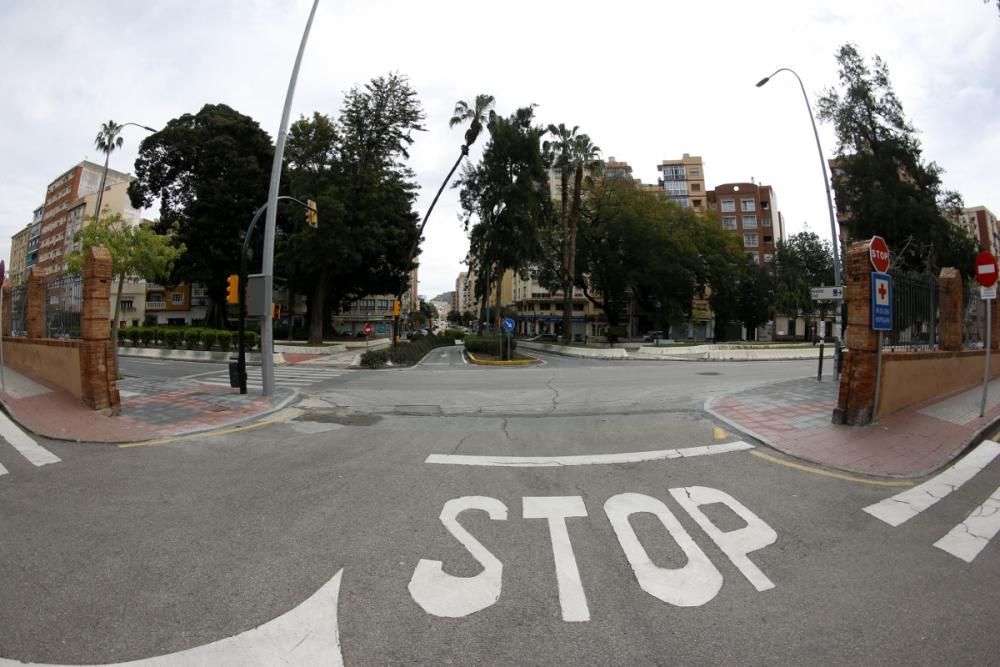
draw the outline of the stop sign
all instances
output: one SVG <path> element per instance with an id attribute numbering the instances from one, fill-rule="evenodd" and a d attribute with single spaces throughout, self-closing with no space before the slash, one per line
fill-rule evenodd
<path id="1" fill-rule="evenodd" d="M 366 337 L 370 337 L 372 333 L 373 328 L 371 322 L 366 322 L 364 326 L 364 334 Z"/>
<path id="2" fill-rule="evenodd" d="M 977 256 L 975 264 L 976 268 L 975 278 L 980 285 L 987 288 L 995 285 L 997 281 L 997 263 L 993 254 L 987 251 L 982 251 Z"/>
<path id="3" fill-rule="evenodd" d="M 873 236 L 869 243 L 869 251 L 871 264 L 877 272 L 885 273 L 889 270 L 890 262 L 889 249 L 884 239 L 879 236 Z"/>

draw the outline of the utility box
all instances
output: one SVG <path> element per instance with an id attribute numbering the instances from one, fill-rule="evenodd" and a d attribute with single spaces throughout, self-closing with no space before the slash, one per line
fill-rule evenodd
<path id="1" fill-rule="evenodd" d="M 267 311 L 267 304 L 265 300 L 264 279 L 264 274 L 249 274 L 247 282 L 246 301 L 247 315 L 251 317 L 264 317 Z"/>

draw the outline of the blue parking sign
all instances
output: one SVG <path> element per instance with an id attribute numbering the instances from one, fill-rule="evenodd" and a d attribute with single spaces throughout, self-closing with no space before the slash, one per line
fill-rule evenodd
<path id="1" fill-rule="evenodd" d="M 502 322 L 502 326 L 504 333 L 509 334 L 514 330 L 515 325 L 515 321 L 511 318 L 503 318 Z"/>
<path id="2" fill-rule="evenodd" d="M 890 331 L 892 327 L 892 291 L 891 276 L 886 273 L 872 272 L 871 277 L 871 329 L 878 331 Z"/>

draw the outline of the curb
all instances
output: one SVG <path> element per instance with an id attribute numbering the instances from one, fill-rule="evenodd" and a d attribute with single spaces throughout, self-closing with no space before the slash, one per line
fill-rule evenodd
<path id="1" fill-rule="evenodd" d="M 477 365 L 492 366 L 526 366 L 541 363 L 540 359 L 536 358 L 517 360 L 503 361 L 487 360 L 479 359 L 472 353 L 465 349 L 464 353 L 468 357 L 470 362 Z"/>

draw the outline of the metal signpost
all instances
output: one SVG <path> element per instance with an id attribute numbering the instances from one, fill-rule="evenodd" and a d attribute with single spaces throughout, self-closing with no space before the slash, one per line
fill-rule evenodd
<path id="1" fill-rule="evenodd" d="M 876 415 L 879 402 L 882 361 L 883 331 L 890 331 L 892 327 L 892 279 L 888 272 L 890 264 L 890 256 L 888 246 L 880 236 L 874 236 L 869 243 L 870 260 L 875 271 L 871 275 L 871 328 L 878 332 L 876 377 L 873 410 L 873 419 Z"/>
<path id="2" fill-rule="evenodd" d="M 997 264 L 995 257 L 989 251 L 983 251 L 978 254 L 975 262 L 976 268 L 975 278 L 980 285 L 981 298 L 984 300 L 986 308 L 986 334 L 985 357 L 983 388 L 979 417 L 984 416 L 987 397 L 991 358 L 991 339 L 992 327 L 991 316 L 992 306 L 990 302 L 996 298 Z"/>
<path id="3" fill-rule="evenodd" d="M 5 386 L 3 348 L 2 341 L 6 331 L 2 331 L 3 327 L 0 325 L 0 390 L 6 391 Z M 5 279 L 5 260 L 0 259 L 0 314 L 3 314 L 3 291 L 2 287 Z"/>
<path id="4" fill-rule="evenodd" d="M 810 288 L 811 301 L 833 301 L 838 302 L 834 305 L 839 312 L 841 306 L 840 302 L 843 298 L 844 290 L 843 286 L 822 286 Z M 824 355 L 824 348 L 826 331 L 825 330 L 825 321 L 820 321 L 818 334 L 820 339 L 819 344 L 820 348 L 819 355 L 817 377 L 817 381 L 821 381 Z M 834 367 L 834 380 L 837 376 L 837 365 L 836 352 L 835 350 Z"/>
<path id="5" fill-rule="evenodd" d="M 370 321 L 365 323 L 363 330 L 366 340 L 366 350 L 368 349 L 369 343 L 369 339 L 372 333 L 373 328 Z"/>
<path id="6" fill-rule="evenodd" d="M 502 319 L 502 327 L 504 332 L 507 336 L 508 342 L 508 360 L 512 359 L 511 342 L 511 335 L 515 326 L 515 321 L 511 318 L 507 317 Z"/>

